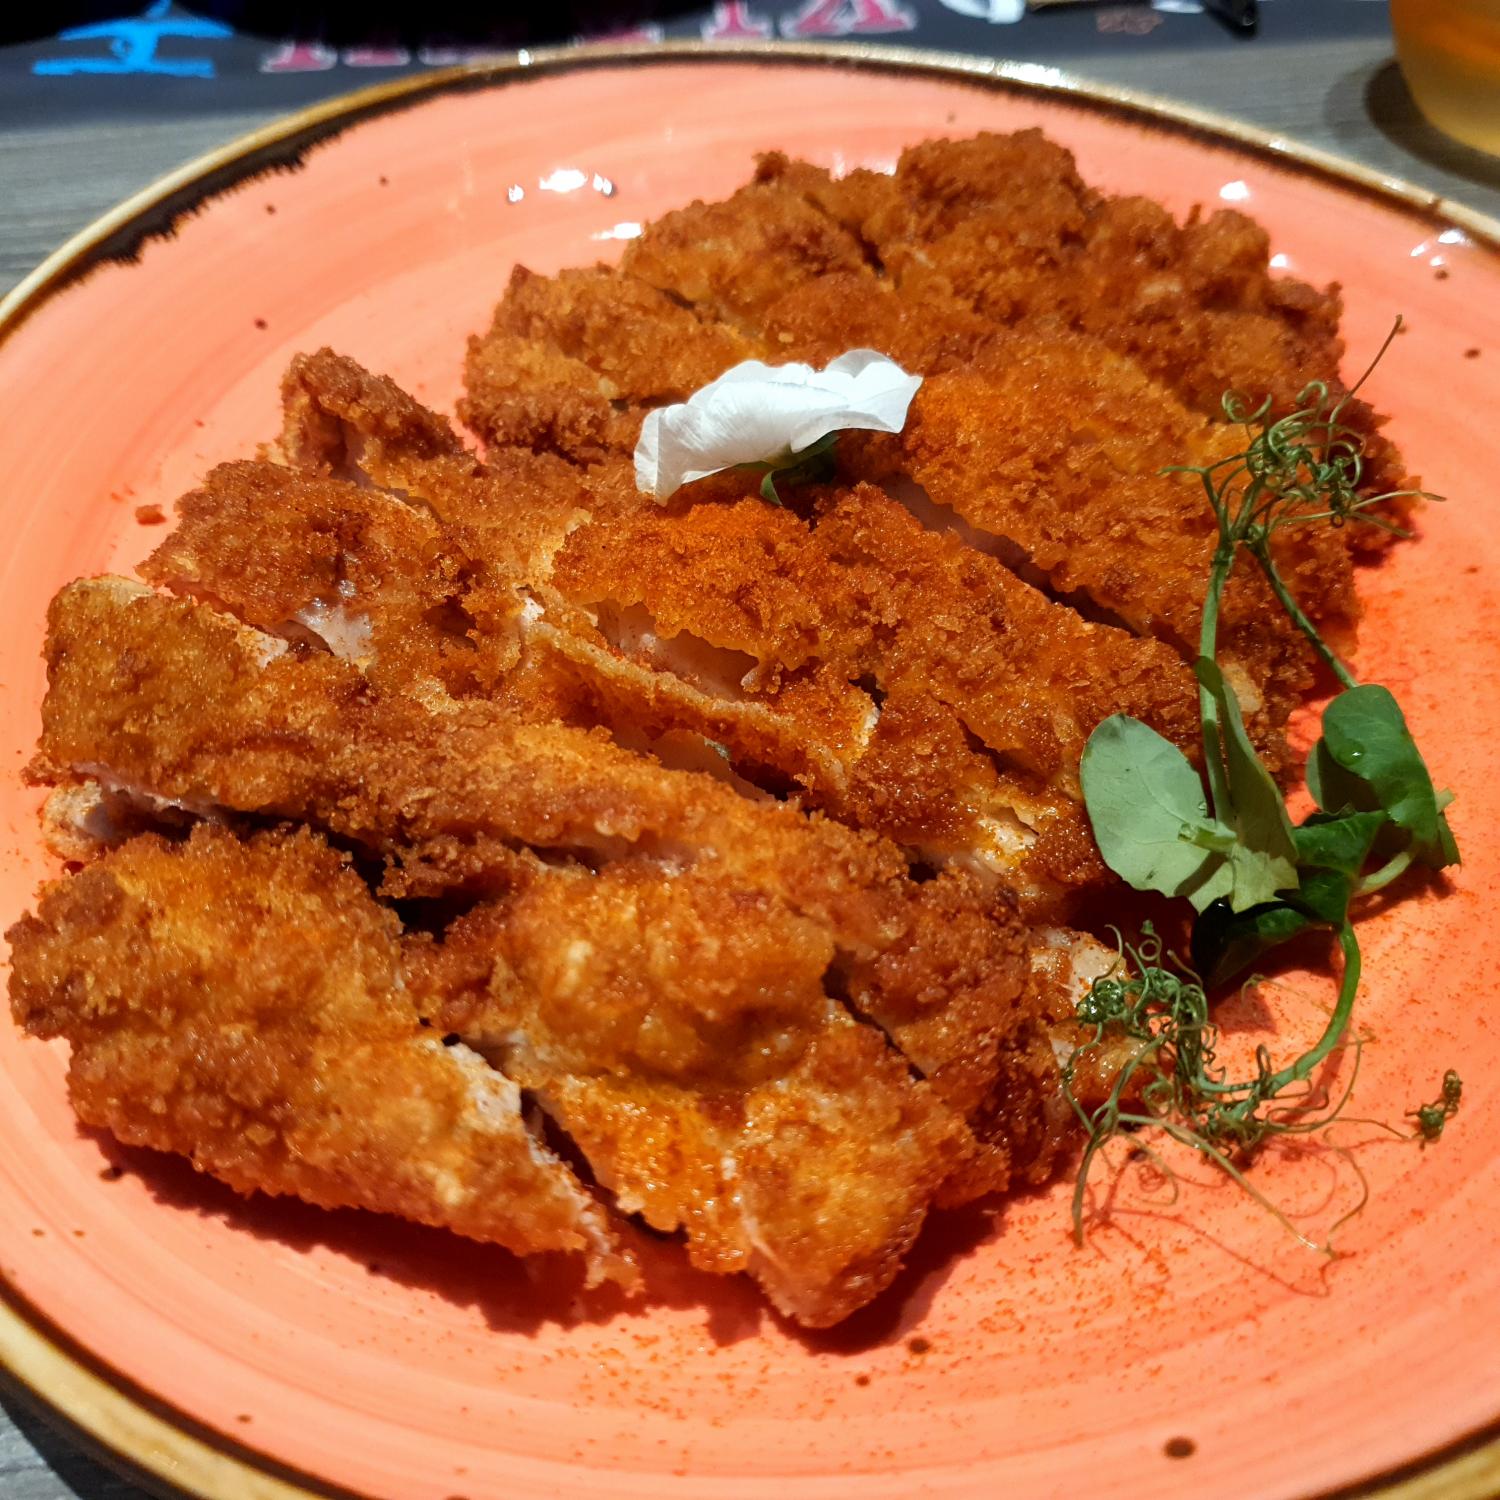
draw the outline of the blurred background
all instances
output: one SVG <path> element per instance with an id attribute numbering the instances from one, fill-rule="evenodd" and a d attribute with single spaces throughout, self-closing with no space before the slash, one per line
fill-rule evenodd
<path id="1" fill-rule="evenodd" d="M 179 163 L 292 109 L 382 80 L 543 46 L 691 40 L 897 45 L 1013 59 L 1219 111 L 1288 138 L 1343 155 L 1493 213 L 1500 213 L 1500 164 L 1476 147 L 1500 145 L 1500 0 L 1375 0 L 948 0 L 574 0 L 570 3 L 478 6 L 447 0 L 311 6 L 284 0 L 75 0 L 71 3 L 0 7 L 0 185 L 9 213 L 0 233 L 0 291 L 13 284 L 46 253 L 113 203 Z M 1420 106 L 1394 58 L 1392 20 L 1402 27 L 1410 79 L 1424 96 Z"/>

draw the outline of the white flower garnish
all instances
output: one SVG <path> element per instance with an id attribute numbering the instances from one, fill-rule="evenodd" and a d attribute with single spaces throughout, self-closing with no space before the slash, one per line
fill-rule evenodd
<path id="1" fill-rule="evenodd" d="M 794 467 L 814 455 L 808 452 L 842 429 L 862 429 L 896 434 L 903 428 L 910 403 L 923 381 L 873 350 L 862 349 L 843 354 L 821 371 L 800 363 L 773 366 L 754 360 L 740 363 L 681 403 L 649 412 L 634 454 L 637 488 L 662 502 L 684 484 L 742 465 L 764 466 L 768 473 Z"/>

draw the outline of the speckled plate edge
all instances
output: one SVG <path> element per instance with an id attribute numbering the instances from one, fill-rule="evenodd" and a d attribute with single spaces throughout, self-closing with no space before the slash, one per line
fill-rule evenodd
<path id="1" fill-rule="evenodd" d="M 1477 242 L 1500 254 L 1500 221 L 1405 181 L 1222 115 L 1136 90 L 1101 84 L 1043 65 L 882 45 L 810 43 L 711 43 L 686 41 L 524 50 L 486 62 L 418 74 L 345 94 L 287 115 L 190 161 L 117 204 L 59 247 L 0 300 L 0 342 L 66 287 L 100 263 L 132 259 L 145 239 L 172 233 L 176 222 L 219 193 L 262 173 L 293 166 L 306 151 L 361 120 L 453 90 L 501 86 L 538 76 L 602 67 L 677 61 L 761 61 L 935 76 L 1009 92 L 1049 96 L 1167 130 L 1216 141 L 1463 230 Z M 76 1347 L 0 1279 L 0 1367 L 4 1384 L 128 1471 L 131 1478 L 165 1494 L 189 1494 L 207 1500 L 323 1500 L 348 1493 L 296 1476 L 243 1446 L 197 1429 L 186 1416 L 166 1408 Z M 1419 1457 L 1375 1480 L 1316 1497 L 1320 1500 L 1488 1500 L 1500 1493 L 1500 1423 L 1446 1449 Z"/>

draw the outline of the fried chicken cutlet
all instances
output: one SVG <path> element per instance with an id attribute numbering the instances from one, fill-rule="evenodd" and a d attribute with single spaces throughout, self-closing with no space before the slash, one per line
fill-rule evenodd
<path id="1" fill-rule="evenodd" d="M 32 774 L 51 785 L 91 779 L 161 802 L 205 812 L 306 822 L 384 862 L 383 891 L 398 898 L 504 894 L 521 879 L 536 851 L 597 866 L 633 858 L 673 870 L 708 867 L 786 904 L 830 933 L 841 982 L 858 1008 L 886 1029 L 926 1076 L 954 1081 L 947 1093 L 962 1110 L 975 1105 L 987 1069 L 1011 1032 L 1026 1022 L 1024 934 L 1006 899 L 958 871 L 918 884 L 889 842 L 787 805 L 748 799 L 709 777 L 667 769 L 593 734 L 556 724 L 525 724 L 484 702 L 439 706 L 372 693 L 356 667 L 327 654 L 303 654 L 204 605 L 164 598 L 128 581 L 104 579 L 72 585 L 52 605 L 43 741 Z M 945 950 L 944 926 L 961 930 L 968 920 L 988 941 L 984 963 L 956 964 Z M 926 911 L 943 907 L 945 924 L 927 924 Z M 898 973 L 888 960 L 907 953 Z"/>
<path id="2" fill-rule="evenodd" d="M 79 1118 L 129 1143 L 181 1154 L 239 1191 L 292 1195 L 325 1207 L 355 1207 L 395 1214 L 526 1254 L 554 1252 L 584 1255 L 591 1284 L 605 1278 L 634 1286 L 638 1272 L 602 1208 L 526 1123 L 518 1087 L 464 1046 L 444 1047 L 440 1033 L 424 1027 L 405 990 L 399 923 L 327 844 L 308 831 L 260 834 L 243 842 L 221 828 L 200 824 L 182 844 L 145 833 L 43 892 L 38 911 L 11 928 L 11 1006 L 16 1022 L 33 1036 L 66 1038 L 72 1046 L 67 1086 Z"/>
<path id="3" fill-rule="evenodd" d="M 482 905 L 458 921 L 433 951 L 429 977 L 438 1025 L 469 1040 L 537 1097 L 568 1134 L 619 1206 L 661 1231 L 683 1230 L 693 1263 L 719 1273 L 749 1271 L 783 1312 L 814 1326 L 838 1321 L 889 1282 L 933 1199 L 947 1195 L 973 1152 L 969 1132 L 876 1029 L 856 1024 L 824 987 L 836 947 L 826 927 L 707 865 L 672 874 L 634 862 L 618 862 L 601 871 L 540 869 L 504 901 Z"/>
<path id="4" fill-rule="evenodd" d="M 1198 575 L 1214 545 L 1214 520 L 1195 481 L 1159 468 L 1220 459 L 1243 442 L 1219 406 L 1228 388 L 1287 411 L 1311 379 L 1337 381 L 1339 297 L 1272 274 L 1264 232 L 1232 210 L 1180 224 L 1149 200 L 1106 197 L 1083 183 L 1068 152 L 1032 132 L 926 144 L 904 153 L 893 175 L 858 170 L 842 178 L 774 155 L 761 160 L 754 182 L 720 203 L 695 203 L 645 227 L 615 272 L 593 268 L 586 300 L 575 285 L 524 276 L 502 300 L 495 318 L 538 357 L 557 350 L 613 391 L 616 457 L 633 445 L 643 410 L 660 403 L 670 370 L 636 338 L 633 364 L 612 355 L 620 333 L 595 334 L 575 303 L 636 297 L 632 281 L 673 299 L 674 317 L 704 319 L 762 359 L 824 362 L 852 347 L 873 347 L 929 377 L 903 441 L 850 437 L 839 446 L 842 475 L 896 487 L 914 480 L 938 506 L 925 508 L 929 525 L 950 508 L 998 555 L 1062 601 L 1196 655 L 1196 591 L 1178 582 Z M 1313 680 L 1317 661 L 1257 579 L 1237 578 L 1225 602 L 1224 652 L 1263 755 L 1283 767 L 1285 720 Z M 1387 535 L 1371 527 L 1303 528 L 1280 538 L 1282 569 L 1319 628 L 1347 641 L 1356 616 L 1350 558 Z M 484 392 L 511 355 L 482 339 L 471 346 L 465 419 L 496 448 L 509 441 Z M 1370 492 L 1406 485 L 1398 453 L 1380 436 L 1374 415 L 1356 399 L 1346 411 L 1368 442 Z M 704 341 L 708 375 L 729 367 L 732 347 Z M 608 462 L 607 444 L 588 461 Z"/>
<path id="5" fill-rule="evenodd" d="M 683 931 L 673 1005 L 664 999 L 661 974 L 635 966 L 644 940 L 660 965 L 671 941 L 652 923 L 612 956 L 625 1003 L 608 1004 L 606 986 L 576 982 L 596 959 L 578 952 L 637 916 L 584 872 L 535 871 L 542 888 L 559 892 L 576 935 L 560 950 L 544 914 L 514 902 L 508 943 L 475 943 L 474 922 L 444 945 L 439 963 L 424 943 L 402 945 L 397 921 L 319 838 L 306 832 L 240 838 L 203 825 L 182 845 L 144 834 L 45 894 L 38 914 L 14 929 L 13 1012 L 26 1030 L 72 1043 L 69 1089 L 79 1117 L 132 1143 L 180 1153 L 241 1191 L 284 1192 L 321 1205 L 374 1208 L 497 1243 L 518 1253 L 585 1252 L 591 1276 L 634 1286 L 636 1270 L 607 1215 L 525 1121 L 519 1088 L 539 1090 L 622 1206 L 664 1230 L 686 1225 L 693 1259 L 719 1273 L 750 1270 L 786 1314 L 816 1327 L 838 1320 L 888 1284 L 936 1195 L 964 1154 L 966 1132 L 875 1032 L 853 1024 L 821 994 L 819 941 L 803 964 L 768 911 L 724 960 L 764 959 L 727 970 L 715 997 L 728 1013 L 700 1001 L 703 958 L 689 903 L 668 892 L 663 910 Z M 726 1034 L 750 1024 L 768 1046 L 740 1050 L 754 1065 L 744 1078 L 723 1066 Z M 492 978 L 479 1011 L 455 971 L 454 955 L 487 965 Z M 507 1064 L 498 1070 L 444 1031 L 492 1037 L 498 1027 Z M 783 976 L 780 1005 L 762 987 L 772 969 Z M 672 1022 L 705 1028 L 685 1049 Z M 421 1023 L 415 1000 L 432 1001 L 433 1027 Z"/>
<path id="6" fill-rule="evenodd" d="M 123 580 L 99 580 L 66 589 L 52 610 L 51 688 L 38 775 L 55 782 L 88 777 L 218 817 L 305 821 L 388 861 L 386 892 L 409 896 L 472 887 L 486 899 L 435 946 L 413 945 L 413 984 L 440 1028 L 468 1038 L 553 1111 L 605 1182 L 662 1228 L 684 1227 L 693 1256 L 712 1269 L 752 1271 L 788 1314 L 813 1324 L 844 1316 L 893 1277 L 931 1201 L 956 1202 L 1004 1185 L 1012 1170 L 995 1083 L 1012 1095 L 1055 1093 L 1056 1069 L 1041 1033 L 1020 924 L 959 874 L 915 885 L 889 845 L 787 807 L 752 803 L 710 779 L 662 769 L 579 731 L 509 722 L 486 705 L 433 707 L 372 694 L 354 663 L 292 647 L 198 603 L 168 600 Z M 693 1187 L 717 1174 L 726 1196 L 718 1215 L 695 1213 Z"/>
<path id="7" fill-rule="evenodd" d="M 1270 274 L 1265 236 L 1232 213 L 1178 224 L 1157 205 L 1095 193 L 1062 149 L 1026 133 L 913 148 L 890 174 L 831 175 L 773 155 L 725 202 L 691 205 L 646 227 L 618 266 L 513 276 L 488 333 L 470 342 L 462 416 L 488 445 L 483 456 L 391 381 L 327 350 L 295 359 L 283 382 L 284 430 L 260 460 L 222 465 L 180 502 L 174 529 L 132 581 L 85 580 L 53 601 L 39 780 L 54 846 L 89 863 L 14 930 L 13 1010 L 23 1027 L 70 1040 L 79 1116 L 192 1159 L 235 1185 L 396 1212 L 528 1252 L 581 1253 L 592 1279 L 633 1277 L 616 1214 L 680 1236 L 699 1267 L 753 1276 L 782 1313 L 812 1327 L 837 1322 L 888 1286 L 931 1209 L 1048 1178 L 1076 1132 L 1058 1081 L 1079 995 L 1114 957 L 1060 924 L 1106 876 L 1079 800 L 1078 755 L 1103 716 L 1127 711 L 1195 754 L 1197 601 L 1215 537 L 1193 484 L 1160 469 L 1221 458 L 1241 442 L 1216 405 L 1229 384 L 1286 404 L 1338 362 L 1338 297 Z M 841 438 L 834 475 L 769 507 L 745 474 L 716 475 L 660 503 L 636 491 L 630 458 L 643 418 L 747 358 L 825 362 L 853 347 L 878 348 L 927 378 L 902 435 Z M 1235 577 L 1224 602 L 1221 655 L 1268 759 L 1310 679 L 1308 653 L 1252 577 Z M 1348 535 L 1310 529 L 1283 544 L 1280 566 L 1321 630 L 1348 634 L 1356 616 Z M 1356 402 L 1380 484 L 1400 463 Z"/>

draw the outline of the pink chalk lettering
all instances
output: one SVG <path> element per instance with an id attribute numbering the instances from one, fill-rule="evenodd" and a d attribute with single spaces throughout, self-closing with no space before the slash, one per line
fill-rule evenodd
<path id="1" fill-rule="evenodd" d="M 728 3 L 716 3 L 711 18 L 702 24 L 701 34 L 704 40 L 746 40 L 770 37 L 774 29 L 771 21 L 753 12 L 744 0 L 728 0 Z"/>
<path id="2" fill-rule="evenodd" d="M 281 44 L 279 48 L 263 57 L 259 64 L 259 71 L 270 74 L 320 72 L 332 69 L 338 61 L 337 52 L 319 42 L 289 40 Z"/>
<path id="3" fill-rule="evenodd" d="M 807 0 L 800 9 L 781 21 L 782 36 L 795 39 L 882 34 L 913 30 L 917 24 L 915 14 L 898 0 Z"/>
<path id="4" fill-rule="evenodd" d="M 342 56 L 345 65 L 356 68 L 381 68 L 406 66 L 411 60 L 411 51 L 402 47 L 360 46 L 345 49 Z"/>

